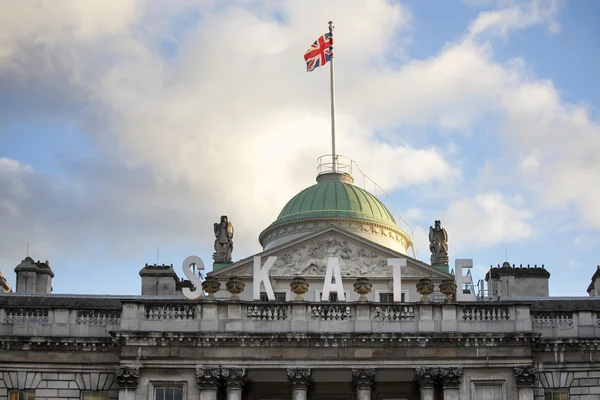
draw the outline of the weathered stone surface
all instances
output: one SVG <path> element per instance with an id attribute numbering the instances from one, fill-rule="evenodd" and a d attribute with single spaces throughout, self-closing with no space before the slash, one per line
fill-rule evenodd
<path id="1" fill-rule="evenodd" d="M 221 370 L 221 375 L 224 379 L 227 387 L 237 388 L 241 388 L 245 383 L 247 379 L 247 373 L 245 368 L 223 367 Z"/>
<path id="2" fill-rule="evenodd" d="M 357 369 L 352 369 L 352 380 L 353 384 L 356 389 L 371 389 L 375 381 L 375 369 L 371 368 L 359 368 Z"/>
<path id="3" fill-rule="evenodd" d="M 289 384 L 294 388 L 300 387 L 305 388 L 310 384 L 312 378 L 312 374 L 311 369 L 307 368 L 287 368 L 287 375 Z"/>
<path id="4" fill-rule="evenodd" d="M 434 388 L 438 377 L 438 369 L 429 367 L 419 367 L 414 370 L 415 378 L 421 388 Z"/>
<path id="5" fill-rule="evenodd" d="M 115 379 L 119 387 L 123 389 L 136 389 L 139 383 L 140 375 L 139 368 L 130 366 L 120 366 L 115 369 Z"/>
<path id="6" fill-rule="evenodd" d="M 202 366 L 196 368 L 196 375 L 197 385 L 199 389 L 217 388 L 219 384 L 221 377 L 221 371 L 220 367 L 216 366 Z"/>
<path id="7" fill-rule="evenodd" d="M 535 381 L 536 375 L 536 369 L 531 365 L 524 366 L 514 366 L 514 374 L 516 378 L 517 385 L 520 387 L 533 386 Z"/>
<path id="8" fill-rule="evenodd" d="M 463 372 L 462 368 L 456 367 L 451 367 L 447 368 L 439 368 L 438 376 L 440 377 L 442 384 L 443 388 L 459 388 L 460 384 L 462 378 Z"/>

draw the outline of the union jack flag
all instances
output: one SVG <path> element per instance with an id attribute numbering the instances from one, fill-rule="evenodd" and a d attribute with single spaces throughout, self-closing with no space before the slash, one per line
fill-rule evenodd
<path id="1" fill-rule="evenodd" d="M 316 40 L 310 47 L 305 54 L 304 58 L 307 64 L 307 72 L 313 71 L 317 67 L 325 65 L 333 56 L 333 36 L 331 32 L 327 32 Z"/>

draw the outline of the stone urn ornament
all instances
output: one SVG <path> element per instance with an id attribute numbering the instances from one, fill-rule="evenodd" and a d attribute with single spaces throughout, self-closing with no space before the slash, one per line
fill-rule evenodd
<path id="1" fill-rule="evenodd" d="M 233 277 L 230 277 L 226 284 L 226 287 L 228 291 L 232 294 L 230 298 L 230 299 L 235 300 L 239 300 L 239 293 L 243 292 L 245 288 L 245 284 L 242 280 L 235 276 L 231 276 Z"/>
<path id="2" fill-rule="evenodd" d="M 419 281 L 416 285 L 416 286 L 418 293 L 422 295 L 422 301 L 429 301 L 429 296 L 432 292 L 433 294 L 434 286 L 434 285 L 431 279 L 427 278 L 423 278 L 419 280 Z"/>
<path id="3" fill-rule="evenodd" d="M 372 285 L 368 278 L 363 277 L 359 277 L 356 281 L 353 286 L 356 293 L 360 295 L 358 300 L 361 301 L 366 301 L 368 300 L 366 296 L 366 295 L 370 293 L 372 288 Z"/>
<path id="4" fill-rule="evenodd" d="M 449 301 L 453 299 L 453 296 L 456 292 L 457 286 L 454 282 L 454 279 L 450 278 L 452 279 L 447 279 L 443 280 L 441 284 L 439 286 L 441 294 L 442 293 L 447 296 L 446 297 L 445 301 Z"/>
<path id="5" fill-rule="evenodd" d="M 304 301 L 304 299 L 303 295 L 308 291 L 309 285 L 305 278 L 301 277 L 295 277 L 290 284 L 290 289 L 296 296 L 293 301 Z"/>
<path id="6" fill-rule="evenodd" d="M 205 298 L 210 300 L 214 300 L 217 298 L 213 295 L 220 289 L 221 284 L 215 277 L 211 276 L 207 276 L 205 280 L 202 283 L 202 290 L 208 294 L 209 295 Z"/>

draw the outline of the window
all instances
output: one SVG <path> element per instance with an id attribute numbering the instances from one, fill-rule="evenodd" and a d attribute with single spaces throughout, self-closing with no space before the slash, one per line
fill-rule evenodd
<path id="1" fill-rule="evenodd" d="M 335 291 L 329 293 L 328 298 L 328 299 L 324 301 L 332 302 L 340 302 L 339 294 Z M 322 299 L 323 292 L 318 290 L 315 293 L 316 301 L 320 302 Z M 348 291 L 344 291 L 344 297 L 345 301 L 350 301 L 349 295 Z"/>
<path id="2" fill-rule="evenodd" d="M 280 302 L 285 302 L 286 300 L 286 293 L 284 292 L 274 292 L 275 297 L 275 301 Z M 260 301 L 269 301 L 266 292 L 261 292 L 260 295 Z"/>
<path id="3" fill-rule="evenodd" d="M 555 390 L 546 390 L 545 393 L 545 400 L 567 400 L 569 399 L 567 390 L 557 390 L 553 389 Z"/>
<path id="4" fill-rule="evenodd" d="M 502 384 L 480 384 L 475 386 L 475 400 L 504 400 L 503 395 Z"/>
<path id="5" fill-rule="evenodd" d="M 155 400 L 183 400 L 183 387 L 164 387 L 160 386 L 155 388 Z"/>
<path id="6" fill-rule="evenodd" d="M 82 391 L 81 394 L 81 400 L 108 400 L 109 398 L 108 391 Z"/>
<path id="7" fill-rule="evenodd" d="M 393 293 L 391 292 L 383 292 L 379 293 L 379 302 L 386 303 L 390 303 L 394 302 Z M 401 302 L 405 302 L 405 293 L 401 293 Z"/>
<path id="8" fill-rule="evenodd" d="M 12 400 L 35 400 L 35 390 L 10 390 L 9 395 L 9 399 Z"/>

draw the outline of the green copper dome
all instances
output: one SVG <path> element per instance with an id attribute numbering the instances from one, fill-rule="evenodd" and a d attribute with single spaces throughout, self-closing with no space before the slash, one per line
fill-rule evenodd
<path id="1" fill-rule="evenodd" d="M 303 190 L 291 199 L 285 206 L 272 226 L 293 221 L 317 218 L 349 218 L 381 223 L 387 225 L 397 226 L 392 215 L 382 202 L 368 192 L 351 184 L 352 178 L 346 179 L 319 179 L 318 183 Z"/>

